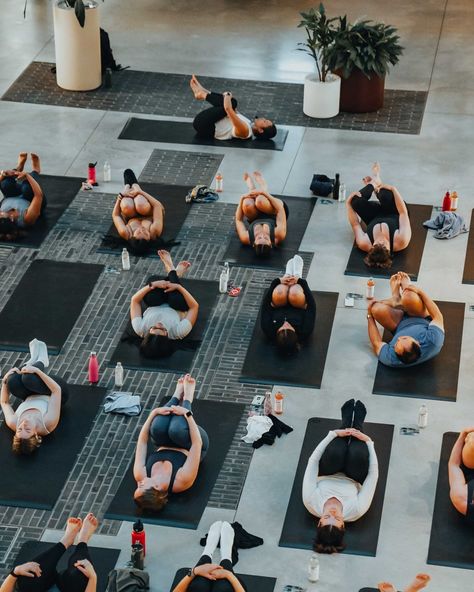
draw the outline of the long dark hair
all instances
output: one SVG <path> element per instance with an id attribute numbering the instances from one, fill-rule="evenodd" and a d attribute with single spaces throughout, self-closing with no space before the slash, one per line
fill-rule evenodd
<path id="1" fill-rule="evenodd" d="M 345 528 L 340 528 L 333 525 L 317 526 L 316 536 L 313 542 L 313 550 L 319 553 L 331 554 L 343 551 L 345 547 L 343 540 L 345 532 Z"/>

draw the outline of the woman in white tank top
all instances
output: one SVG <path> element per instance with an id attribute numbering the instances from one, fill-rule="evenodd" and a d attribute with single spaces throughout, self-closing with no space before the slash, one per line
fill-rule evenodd
<path id="1" fill-rule="evenodd" d="M 31 454 L 41 445 L 42 437 L 51 433 L 57 427 L 60 418 L 61 404 L 65 402 L 67 394 L 56 381 L 43 372 L 43 364 L 37 363 L 36 365 L 26 366 L 21 369 L 13 368 L 3 377 L 0 397 L 6 425 L 14 432 L 13 445 L 13 451 L 20 454 Z M 10 403 L 10 394 L 24 400 L 15 411 Z"/>

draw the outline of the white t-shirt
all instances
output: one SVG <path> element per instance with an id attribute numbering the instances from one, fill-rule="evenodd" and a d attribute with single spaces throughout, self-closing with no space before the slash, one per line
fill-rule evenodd
<path id="1" fill-rule="evenodd" d="M 231 119 L 228 117 L 224 117 L 215 124 L 215 132 L 214 137 L 218 140 L 229 140 L 237 137 L 234 132 L 234 128 Z M 248 132 L 247 136 L 242 139 L 247 139 L 252 137 L 252 132 L 251 121 L 240 113 L 237 113 L 237 115 L 248 127 Z"/>
<path id="2" fill-rule="evenodd" d="M 136 334 L 142 337 L 149 332 L 150 328 L 154 326 L 158 323 L 162 323 L 167 330 L 169 339 L 182 339 L 189 334 L 192 329 L 192 325 L 189 320 L 180 316 L 180 311 L 175 310 L 166 303 L 159 306 L 149 307 L 143 312 L 142 316 L 131 319 L 132 327 Z M 183 315 L 187 313 L 182 312 Z"/>
<path id="3" fill-rule="evenodd" d="M 47 412 L 50 400 L 50 396 L 46 395 L 31 395 L 16 408 L 16 414 L 19 420 L 24 412 L 32 409 L 39 410 L 43 417 Z"/>

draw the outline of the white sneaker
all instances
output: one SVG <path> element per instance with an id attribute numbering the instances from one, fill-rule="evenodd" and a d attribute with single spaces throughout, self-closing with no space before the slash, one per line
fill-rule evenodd
<path id="1" fill-rule="evenodd" d="M 49 358 L 46 343 L 35 338 L 29 342 L 30 355 L 31 355 L 30 359 L 26 363 L 26 365 L 31 365 L 39 362 L 43 363 L 43 364 L 46 369 L 49 365 Z"/>

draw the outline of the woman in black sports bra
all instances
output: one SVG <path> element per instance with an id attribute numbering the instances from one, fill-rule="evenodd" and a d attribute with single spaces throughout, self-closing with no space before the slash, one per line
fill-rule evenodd
<path id="1" fill-rule="evenodd" d="M 393 254 L 406 248 L 411 240 L 411 226 L 407 206 L 396 188 L 382 183 L 380 177 L 380 164 L 375 163 L 372 170 L 372 177 L 366 177 L 362 180 L 367 184 L 361 190 L 350 195 L 346 203 L 348 218 L 353 230 L 357 247 L 368 254 L 363 260 L 369 267 L 386 269 L 391 267 Z M 374 190 L 378 201 L 369 201 Z M 366 225 L 366 231 L 362 230 L 361 221 Z"/>
<path id="2" fill-rule="evenodd" d="M 458 512 L 465 516 L 467 521 L 472 525 L 474 524 L 474 427 L 463 429 L 453 447 L 448 463 L 448 467 L 451 502 Z"/>
<path id="3" fill-rule="evenodd" d="M 137 444 L 133 471 L 137 486 L 134 495 L 135 502 L 144 510 L 160 511 L 168 501 L 169 494 L 183 492 L 192 486 L 197 476 L 200 463 L 206 455 L 209 443 L 207 433 L 195 423 L 191 409 L 195 387 L 195 380 L 189 374 L 179 379 L 174 395 L 166 405 L 152 410 L 140 432 Z M 148 438 L 152 440 L 155 450 L 148 455 Z"/>
<path id="4" fill-rule="evenodd" d="M 252 176 L 247 173 L 243 175 L 249 189 L 248 193 L 242 196 L 236 211 L 235 220 L 237 234 L 242 244 L 249 245 L 254 248 L 256 256 L 268 256 L 273 248 L 285 240 L 287 231 L 287 220 L 289 216 L 288 206 L 285 202 L 272 196 L 268 191 L 268 185 L 260 172 L 255 171 Z"/>

